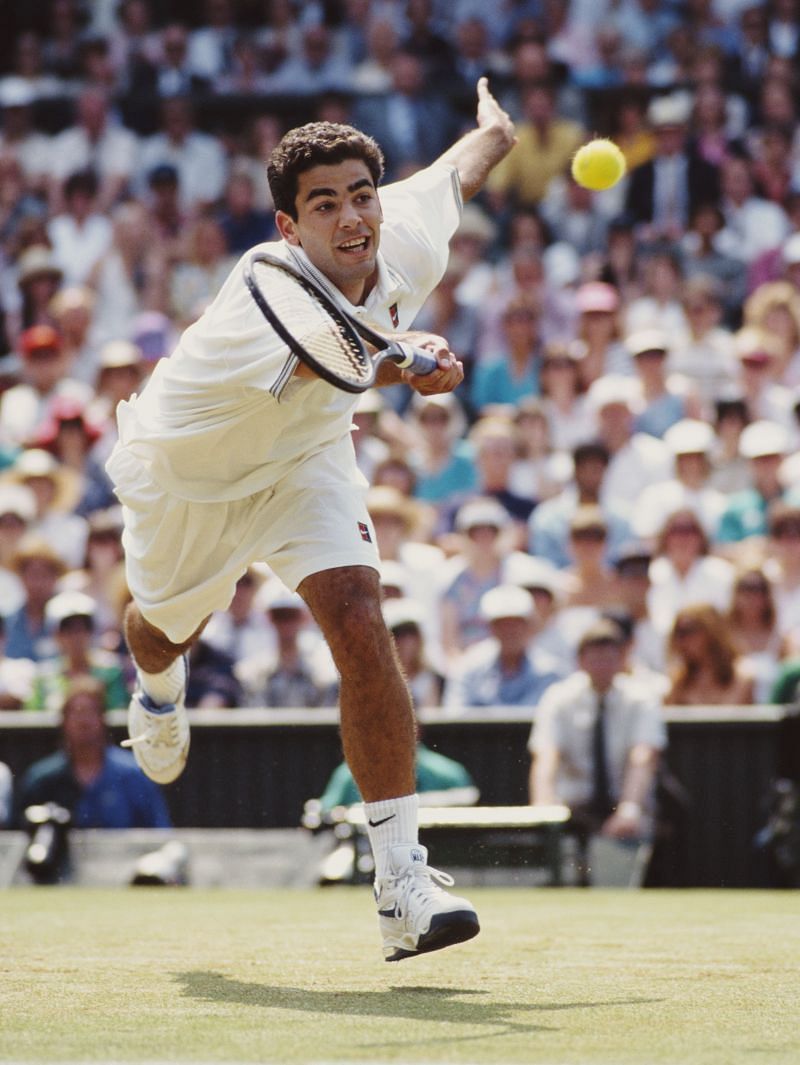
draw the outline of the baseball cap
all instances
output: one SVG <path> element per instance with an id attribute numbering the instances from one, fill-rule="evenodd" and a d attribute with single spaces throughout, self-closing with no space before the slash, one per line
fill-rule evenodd
<path id="1" fill-rule="evenodd" d="M 30 327 L 20 334 L 18 344 L 21 352 L 26 358 L 38 350 L 48 349 L 61 350 L 62 342 L 59 333 L 51 326 L 43 324 Z"/>
<path id="2" fill-rule="evenodd" d="M 619 374 L 608 374 L 600 377 L 592 383 L 587 394 L 587 402 L 590 409 L 596 413 L 609 406 L 619 404 L 633 410 L 640 398 L 640 389 L 636 379 Z"/>
<path id="3" fill-rule="evenodd" d="M 674 455 L 699 454 L 707 454 L 711 449 L 715 439 L 713 430 L 709 424 L 697 419 L 681 419 L 667 430 L 663 438 L 665 443 Z"/>
<path id="4" fill-rule="evenodd" d="M 45 620 L 51 627 L 56 628 L 64 621 L 73 617 L 85 617 L 90 619 L 94 617 L 96 609 L 96 601 L 91 597 L 79 591 L 64 591 L 52 597 L 45 606 Z"/>
<path id="5" fill-rule="evenodd" d="M 37 277 L 52 276 L 60 279 L 63 275 L 63 271 L 56 263 L 50 249 L 46 245 L 39 244 L 30 246 L 18 259 L 17 283 L 21 285 Z"/>
<path id="6" fill-rule="evenodd" d="M 576 294 L 576 307 L 579 312 L 615 312 L 619 306 L 619 296 L 617 290 L 612 286 L 604 282 L 587 282 L 579 287 Z"/>
<path id="7" fill-rule="evenodd" d="M 653 557 L 654 553 L 653 549 L 647 541 L 641 540 L 630 540 L 623 543 L 616 551 L 614 557 L 614 564 L 615 568 L 620 569 L 630 563 L 645 563 L 649 564 Z"/>
<path id="8" fill-rule="evenodd" d="M 739 451 L 742 456 L 749 459 L 777 455 L 785 455 L 790 449 L 790 441 L 788 431 L 778 423 L 763 419 L 749 424 L 741 433 L 739 444 Z"/>
<path id="9" fill-rule="evenodd" d="M 103 345 L 99 353 L 99 370 L 136 366 L 142 362 L 142 351 L 136 344 L 126 340 L 112 340 Z"/>
<path id="10" fill-rule="evenodd" d="M 612 644 L 621 647 L 625 642 L 625 635 L 621 626 L 615 621 L 608 618 L 602 618 L 589 626 L 583 633 L 578 643 L 578 652 L 584 651 L 588 647 L 603 644 Z"/>
<path id="11" fill-rule="evenodd" d="M 648 108 L 647 115 L 651 125 L 658 127 L 682 126 L 688 122 L 691 112 L 691 99 L 689 95 L 684 93 L 673 93 L 666 95 L 658 96 L 652 100 Z"/>
<path id="12" fill-rule="evenodd" d="M 383 617 L 387 627 L 391 631 L 403 625 L 413 625 L 421 629 L 425 619 L 425 610 L 419 602 L 411 598 L 402 597 L 385 600 L 382 605 Z"/>
<path id="13" fill-rule="evenodd" d="M 461 506 L 456 514 L 455 523 L 456 530 L 460 532 L 466 532 L 478 526 L 493 526 L 499 529 L 503 528 L 511 521 L 507 510 L 498 502 L 491 498 L 480 498 L 468 502 Z"/>
<path id="14" fill-rule="evenodd" d="M 480 600 L 480 612 L 485 620 L 490 621 L 506 618 L 531 618 L 535 612 L 535 606 L 533 598 L 529 592 L 515 585 L 502 584 L 484 593 Z"/>
<path id="15" fill-rule="evenodd" d="M 300 594 L 290 591 L 280 580 L 274 579 L 264 583 L 255 596 L 254 605 L 258 610 L 267 611 L 279 609 L 285 609 L 306 610 L 305 603 Z"/>
<path id="16" fill-rule="evenodd" d="M 537 589 L 545 590 L 555 597 L 562 590 L 562 580 L 559 572 L 553 564 L 542 558 L 536 557 L 523 552 L 517 551 L 508 556 L 504 562 L 502 571 L 503 583 L 518 586 L 526 590 Z"/>
<path id="17" fill-rule="evenodd" d="M 669 352 L 669 342 L 665 333 L 656 329 L 638 330 L 626 338 L 625 345 L 630 355 L 634 357 L 651 351 Z"/>
<path id="18" fill-rule="evenodd" d="M 31 489 L 21 484 L 0 484 L 0 517 L 11 514 L 16 516 L 27 523 L 33 521 L 36 515 L 36 501 Z"/>

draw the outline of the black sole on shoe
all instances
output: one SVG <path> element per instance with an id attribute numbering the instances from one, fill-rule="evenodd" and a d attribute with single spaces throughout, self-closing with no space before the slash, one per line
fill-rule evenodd
<path id="1" fill-rule="evenodd" d="M 432 920 L 429 931 L 420 936 L 416 950 L 410 951 L 398 948 L 392 956 L 386 958 L 386 962 L 394 962 L 434 951 L 463 942 L 475 937 L 481 929 L 476 914 L 471 911 L 456 911 L 452 913 L 436 915 Z"/>

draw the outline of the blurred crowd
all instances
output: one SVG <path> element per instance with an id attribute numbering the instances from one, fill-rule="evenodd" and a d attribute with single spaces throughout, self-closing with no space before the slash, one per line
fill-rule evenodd
<path id="1" fill-rule="evenodd" d="M 249 246 L 276 236 L 264 160 L 286 128 L 315 119 L 350 122 L 375 136 L 385 151 L 388 182 L 426 166 L 473 121 L 476 79 L 482 74 L 517 124 L 518 144 L 463 213 L 446 272 L 414 326 L 445 336 L 465 363 L 465 382 L 456 394 L 421 398 L 400 387 L 368 393 L 359 401 L 354 438 L 382 563 L 386 615 L 418 706 L 535 705 L 547 687 L 573 673 L 581 637 L 599 621 L 613 621 L 624 635 L 626 666 L 668 705 L 744 704 L 793 699 L 800 658 L 800 7 L 798 0 L 508 0 L 489 5 L 471 0 L 206 0 L 201 4 L 144 0 L 50 0 L 27 4 L 0 53 L 0 709 L 57 709 L 71 680 L 89 673 L 102 684 L 107 707 L 125 707 L 134 674 L 120 633 L 125 589 L 120 514 L 103 466 L 115 439 L 114 407 L 140 388 Z M 214 616 L 192 653 L 190 707 L 336 705 L 337 673 L 301 600 L 258 565 L 240 579 L 229 610 Z M 597 194 L 574 184 L 568 167 L 575 149 L 594 134 L 612 136 L 625 153 L 629 173 L 617 187 Z"/>

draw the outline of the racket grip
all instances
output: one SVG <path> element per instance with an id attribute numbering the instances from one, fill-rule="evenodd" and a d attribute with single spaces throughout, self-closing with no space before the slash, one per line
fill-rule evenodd
<path id="1" fill-rule="evenodd" d="M 407 369 L 414 374 L 427 375 L 439 368 L 438 360 L 429 352 L 403 342 L 394 342 L 392 358 L 401 369 Z"/>

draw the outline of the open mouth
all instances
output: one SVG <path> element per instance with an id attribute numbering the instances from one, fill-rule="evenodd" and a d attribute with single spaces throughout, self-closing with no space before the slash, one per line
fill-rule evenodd
<path id="1" fill-rule="evenodd" d="M 360 236 L 346 241 L 338 245 L 338 250 L 348 254 L 359 254 L 367 251 L 370 244 L 370 238 L 367 236 Z"/>

